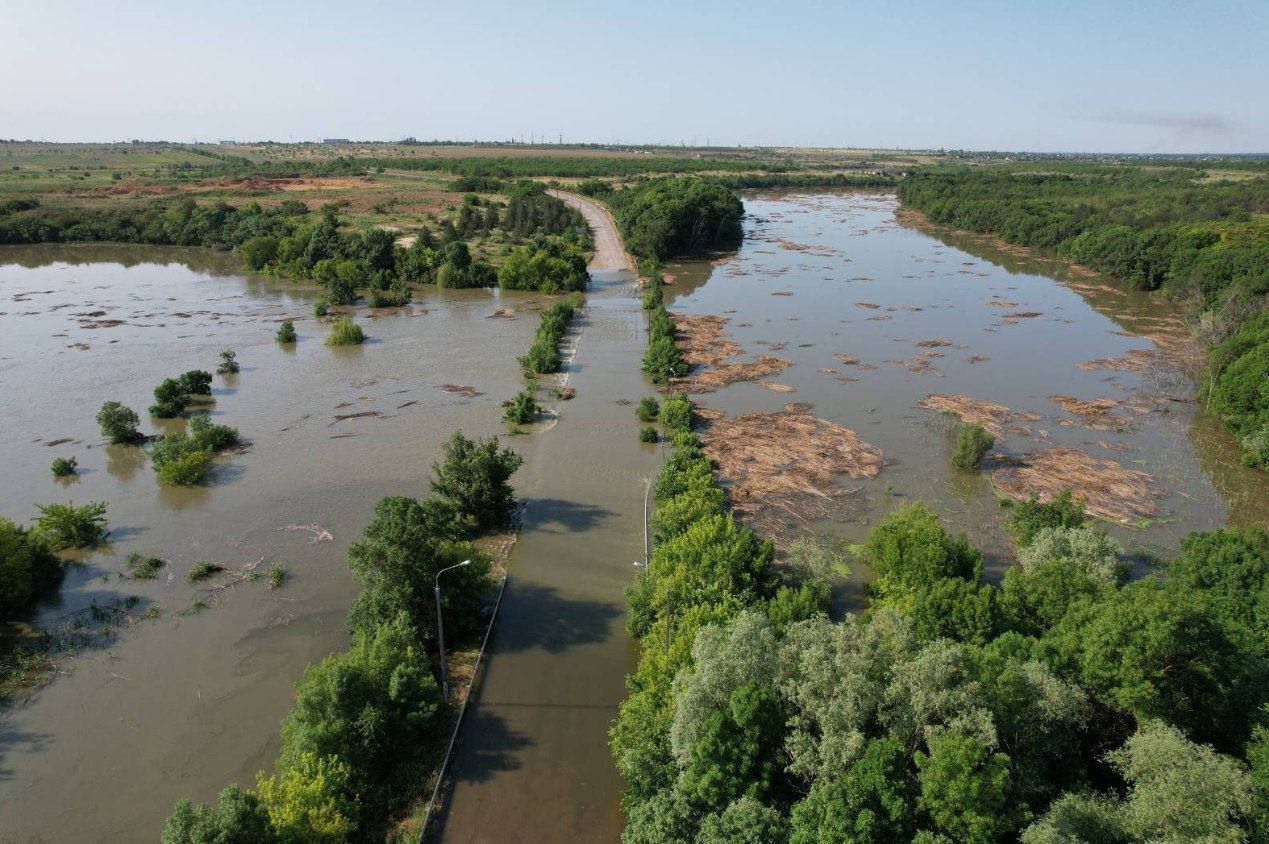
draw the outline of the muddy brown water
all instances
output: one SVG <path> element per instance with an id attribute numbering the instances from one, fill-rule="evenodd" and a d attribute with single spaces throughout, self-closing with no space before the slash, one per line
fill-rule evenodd
<path id="1" fill-rule="evenodd" d="M 30 700 L 0 715 L 0 830 L 5 840 L 153 840 L 178 797 L 208 800 L 231 781 L 248 786 L 276 755 L 278 728 L 305 665 L 347 645 L 344 614 L 357 589 L 343 556 L 385 494 L 421 495 L 442 443 L 455 429 L 474 435 L 504 434 L 499 404 L 522 387 L 515 356 L 529 346 L 545 296 L 422 288 L 410 309 L 378 312 L 349 308 L 370 339 L 361 347 L 333 348 L 321 344 L 327 328 L 311 314 L 319 288 L 240 273 L 235 258 L 200 250 L 92 246 L 0 250 L 0 379 L 6 397 L 0 419 L 0 513 L 22 522 L 36 515 L 36 503 L 107 501 L 110 540 L 70 568 L 58 596 L 38 613 L 45 622 L 128 595 L 162 610 L 158 620 L 137 622 L 60 665 L 61 673 Z M 219 458 L 207 484 L 187 489 L 162 487 L 139 447 L 106 445 L 93 418 L 103 401 L 118 400 L 142 413 L 144 432 L 168 430 L 184 423 L 153 423 L 144 414 L 159 380 L 195 368 L 214 370 L 220 349 L 236 349 L 242 372 L 213 380 L 212 418 L 237 427 L 250 446 Z M 184 576 L 198 560 L 217 561 L 231 570 L 263 560 L 284 565 L 291 577 L 278 591 L 252 581 L 223 590 L 191 587 Z M 171 560 L 156 581 L 122 580 L 125 556 L 134 551 Z M 48 465 L 57 456 L 76 456 L 81 473 L 68 481 L 54 480 Z M 281 347 L 272 337 L 281 319 L 294 318 L 299 344 Z M 544 434 L 510 441 L 530 462 Z M 327 529 L 334 540 L 315 542 L 312 532 L 285 530 L 291 524 Z M 177 616 L 199 599 L 210 606 L 200 613 Z M 476 396 L 444 390 L 446 384 L 474 388 Z M 511 317 L 487 318 L 502 307 L 520 309 Z"/>
<path id="2" fill-rule="evenodd" d="M 988 576 L 999 576 L 1009 563 L 1001 509 L 986 473 L 963 473 L 951 469 L 952 425 L 946 417 L 916 406 L 928 394 L 958 394 L 1040 415 L 1029 437 L 1008 432 L 996 447 L 1007 456 L 1049 446 L 1072 446 L 1154 475 L 1165 490 L 1156 515 L 1133 529 L 1112 525 L 1109 530 L 1130 549 L 1171 555 L 1185 534 L 1231 523 L 1269 523 L 1269 487 L 1262 474 L 1240 466 L 1235 444 L 1190 401 L 1195 386 L 1180 370 L 1193 361 L 1154 367 L 1147 373 L 1080 369 L 1080 363 L 1156 348 L 1149 335 L 1174 326 L 1175 311 L 1163 302 L 1043 257 L 942 229 L 899 222 L 895 196 L 876 193 L 746 195 L 745 239 L 737 254 L 674 265 L 666 305 L 674 312 L 727 317 L 727 329 L 749 356 L 770 352 L 794 364 L 769 380 L 795 389 L 791 394 L 744 382 L 695 397 L 701 405 L 732 414 L 779 411 L 788 401 L 810 402 L 813 414 L 846 426 L 885 452 L 888 463 L 876 478 L 853 483 L 860 491 L 839 514 L 809 529 L 855 541 L 863 538 L 880 516 L 902 503 L 922 499 L 989 553 Z M 1054 393 L 1086 399 L 1140 397 L 1156 406 L 1122 431 L 1090 430 L 1049 400 Z M 913 372 L 903 363 L 933 349 L 929 370 Z M 860 370 L 835 358 L 840 352 L 876 368 Z"/>

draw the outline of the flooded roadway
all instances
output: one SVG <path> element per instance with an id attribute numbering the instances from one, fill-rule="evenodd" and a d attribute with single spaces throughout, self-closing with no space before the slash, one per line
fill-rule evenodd
<path id="1" fill-rule="evenodd" d="M 656 449 L 638 443 L 633 407 L 617 401 L 636 401 L 650 390 L 638 368 L 645 341 L 639 303 L 619 240 L 601 235 L 610 224 L 593 204 L 573 198 L 601 234 L 577 352 L 568 369 L 578 397 L 559 405 L 561 420 L 541 441 L 523 471 L 533 481 L 520 491 L 527 504 L 523 531 L 509 563 L 510 581 L 495 628 L 487 670 L 455 755 L 452 794 L 439 819 L 439 839 L 449 842 L 530 842 L 617 841 L 624 821 L 618 802 L 621 783 L 608 751 L 607 732 L 625 692 L 624 677 L 634 664 L 633 646 L 624 630 L 625 591 L 643 554 L 643 502 L 645 485 L 660 465 Z"/>

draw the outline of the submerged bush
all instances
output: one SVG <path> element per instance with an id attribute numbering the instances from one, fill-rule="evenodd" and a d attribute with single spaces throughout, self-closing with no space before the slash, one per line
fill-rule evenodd
<path id="1" fill-rule="evenodd" d="M 314 305 L 314 314 L 318 317 L 326 317 L 329 311 L 329 302 L 325 299 L 318 299 Z"/>
<path id="2" fill-rule="evenodd" d="M 177 380 L 183 392 L 192 395 L 211 395 L 212 373 L 200 370 L 191 370 L 181 375 Z"/>
<path id="3" fill-rule="evenodd" d="M 659 413 L 659 404 L 656 398 L 652 397 L 644 397 L 639 403 L 636 409 L 636 417 L 640 422 L 649 423 L 656 421 Z"/>
<path id="4" fill-rule="evenodd" d="M 655 443 L 658 441 L 659 437 L 657 430 L 652 426 L 641 426 L 639 433 L 639 438 L 642 443 Z"/>
<path id="5" fill-rule="evenodd" d="M 693 404 L 686 396 L 676 395 L 668 398 L 661 404 L 658 414 L 658 422 L 671 431 L 678 432 L 690 432 L 693 424 Z"/>
<path id="6" fill-rule="evenodd" d="M 102 435 L 110 439 L 114 443 L 124 443 L 136 441 L 139 437 L 138 426 L 140 421 L 137 413 L 116 401 L 109 401 L 104 403 L 96 416 L 96 420 L 101 429 Z"/>
<path id="7" fill-rule="evenodd" d="M 971 470 L 977 468 L 985 455 L 994 445 L 994 437 L 980 424 L 966 425 L 962 423 L 957 426 L 957 433 L 956 446 L 951 459 L 953 466 L 965 470 Z"/>
<path id="8" fill-rule="evenodd" d="M 343 317 L 334 322 L 329 333 L 325 339 L 325 344 L 333 346 L 356 345 L 364 342 L 365 336 L 360 326 L 347 317 Z"/>
<path id="9" fill-rule="evenodd" d="M 175 486 L 191 486 L 199 483 L 210 469 L 213 457 L 212 449 L 183 449 L 160 462 L 155 461 L 154 466 L 159 480 L 165 484 Z"/>
<path id="10" fill-rule="evenodd" d="M 91 502 L 79 507 L 69 504 L 36 505 L 40 513 L 36 520 L 36 528 L 47 540 L 52 551 L 68 548 L 86 548 L 99 542 L 106 534 L 107 521 L 105 517 L 107 506 L 105 502 Z"/>
<path id="11" fill-rule="evenodd" d="M 520 392 L 514 398 L 503 403 L 503 420 L 517 424 L 527 424 L 532 423 L 541 409 L 532 395 L 528 392 Z"/>
<path id="12" fill-rule="evenodd" d="M 150 406 L 149 411 L 151 415 L 160 418 L 174 418 L 184 411 L 188 404 L 187 393 L 178 379 L 167 378 L 163 380 L 154 390 L 155 403 Z"/>
<path id="13" fill-rule="evenodd" d="M 240 365 L 236 358 L 236 352 L 230 349 L 221 350 L 220 357 L 221 359 L 216 371 L 220 374 L 234 374 L 240 372 Z"/>
<path id="14" fill-rule="evenodd" d="M 237 430 L 228 426 L 213 424 L 205 413 L 190 418 L 189 433 L 173 432 L 156 441 L 150 452 L 151 460 L 161 482 L 170 485 L 188 486 L 199 483 L 209 469 L 215 452 L 234 444 L 239 440 Z"/>
<path id="15" fill-rule="evenodd" d="M 296 342 L 297 338 L 294 323 L 290 320 L 285 320 L 276 332 L 276 340 L 280 343 L 287 344 Z"/>
<path id="16" fill-rule="evenodd" d="M 69 458 L 56 458 L 52 461 L 51 470 L 55 477 L 64 477 L 76 474 L 77 464 L 77 459 L 73 456 Z"/>

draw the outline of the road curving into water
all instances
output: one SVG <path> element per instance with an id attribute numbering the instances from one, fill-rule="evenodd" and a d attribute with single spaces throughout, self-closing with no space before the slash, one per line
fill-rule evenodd
<path id="1" fill-rule="evenodd" d="M 527 503 L 522 533 L 509 563 L 510 579 L 481 681 L 451 766 L 452 786 L 431 838 L 448 842 L 617 841 L 624 823 L 619 804 L 621 783 L 608 750 L 607 733 L 625 693 L 624 677 L 633 667 L 636 652 L 624 629 L 626 589 L 643 554 L 643 501 L 645 486 L 661 462 L 653 447 L 639 445 L 633 409 L 619 400 L 636 401 L 651 390 L 634 363 L 642 353 L 642 320 L 631 265 L 611 216 L 598 203 L 568 194 L 555 194 L 581 211 L 595 231 L 596 253 L 590 265 L 593 279 L 576 354 L 567 367 L 577 398 L 560 404 L 559 423 L 527 450 L 520 497 Z"/>

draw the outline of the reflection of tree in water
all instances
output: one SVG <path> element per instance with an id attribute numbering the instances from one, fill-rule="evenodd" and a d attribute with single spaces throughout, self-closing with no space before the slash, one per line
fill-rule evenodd
<path id="1" fill-rule="evenodd" d="M 112 476 L 123 482 L 129 481 L 147 464 L 148 460 L 143 449 L 139 446 L 127 444 L 112 444 L 106 446 L 107 464 L 107 472 Z"/>

